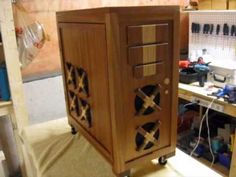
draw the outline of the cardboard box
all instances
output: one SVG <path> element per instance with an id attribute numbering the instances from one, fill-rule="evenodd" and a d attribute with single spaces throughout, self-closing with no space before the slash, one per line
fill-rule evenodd
<path id="1" fill-rule="evenodd" d="M 212 10 L 227 10 L 227 0 L 212 0 Z"/>
<path id="2" fill-rule="evenodd" d="M 199 4 L 198 9 L 201 10 L 211 10 L 212 2 L 211 0 L 199 0 Z"/>
<path id="3" fill-rule="evenodd" d="M 229 0 L 229 9 L 234 10 L 236 9 L 236 0 Z"/>

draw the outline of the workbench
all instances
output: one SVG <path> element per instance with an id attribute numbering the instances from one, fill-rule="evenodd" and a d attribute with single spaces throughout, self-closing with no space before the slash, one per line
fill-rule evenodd
<path id="1" fill-rule="evenodd" d="M 179 90 L 178 88 L 179 94 L 178 92 L 179 98 L 180 98 L 190 102 L 197 102 L 200 106 L 201 107 L 207 107 L 211 101 L 217 97 L 209 96 L 211 93 L 216 91 L 219 89 L 214 87 L 209 89 L 207 85 L 207 83 L 205 87 L 199 87 L 197 82 L 190 85 L 186 84 L 179 83 Z M 218 100 L 214 100 L 214 102 L 211 108 L 214 110 L 218 111 L 236 118 L 236 104 L 230 104 L 226 102 L 222 99 L 216 99 Z M 234 148 L 232 156 L 231 167 L 229 171 L 229 177 L 234 177 L 236 174 L 236 143 L 234 143 Z M 200 116 L 202 113 L 200 108 L 200 110 Z"/>

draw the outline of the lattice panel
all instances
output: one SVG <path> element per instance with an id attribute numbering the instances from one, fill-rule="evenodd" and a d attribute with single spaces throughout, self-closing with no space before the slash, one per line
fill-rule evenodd
<path id="1" fill-rule="evenodd" d="M 147 115 L 152 113 L 156 110 L 161 110 L 160 103 L 160 85 L 152 86 L 154 85 L 149 85 L 142 88 L 138 88 L 136 91 L 136 95 L 137 95 L 135 99 L 135 103 L 136 115 Z"/>
<path id="2" fill-rule="evenodd" d="M 87 97 L 89 94 L 89 90 L 87 73 L 81 68 L 76 68 L 76 88 L 77 92 L 82 93 L 84 93 Z"/>
<path id="3" fill-rule="evenodd" d="M 71 63 L 66 62 L 65 66 L 66 65 L 65 69 L 66 71 L 66 82 L 68 85 L 72 85 L 75 89 L 76 85 L 76 81 L 75 68 Z"/>
<path id="4" fill-rule="evenodd" d="M 84 100 L 80 98 L 78 98 L 79 112 L 78 119 L 81 121 L 85 121 L 87 123 L 88 127 L 91 127 L 91 116 L 90 105 Z"/>
<path id="5" fill-rule="evenodd" d="M 136 149 L 137 151 L 141 151 L 149 149 L 155 145 L 156 146 L 158 146 L 158 142 L 160 133 L 159 127 L 160 125 L 160 121 L 158 121 L 154 123 L 154 122 L 147 123 L 144 125 L 137 128 L 136 143 L 137 148 Z"/>
<path id="6" fill-rule="evenodd" d="M 72 114 L 75 114 L 76 117 L 79 113 L 78 100 L 78 99 L 76 95 L 73 91 L 69 91 L 68 93 L 69 99 L 69 109 Z"/>
<path id="7" fill-rule="evenodd" d="M 75 66 L 68 62 L 66 62 L 66 82 L 68 86 L 67 88 L 68 90 L 69 105 L 68 106 L 70 112 L 73 117 L 81 122 L 86 122 L 87 126 L 91 127 L 92 118 L 91 113 L 90 106 L 88 102 L 89 92 L 88 76 L 84 69 L 83 69 L 79 67 Z M 83 96 L 79 94 L 81 94 L 82 92 Z"/>

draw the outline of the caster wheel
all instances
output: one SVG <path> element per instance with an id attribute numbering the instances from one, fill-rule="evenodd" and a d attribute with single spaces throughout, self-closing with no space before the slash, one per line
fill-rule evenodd
<path id="1" fill-rule="evenodd" d="M 158 161 L 160 165 L 166 165 L 167 163 L 167 161 L 165 157 L 163 156 L 159 158 Z"/>
<path id="2" fill-rule="evenodd" d="M 77 133 L 76 129 L 73 127 L 71 127 L 71 134 L 74 135 Z"/>

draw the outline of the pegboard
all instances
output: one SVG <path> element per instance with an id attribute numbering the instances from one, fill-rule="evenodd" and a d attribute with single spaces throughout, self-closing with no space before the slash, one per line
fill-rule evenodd
<path id="1" fill-rule="evenodd" d="M 236 25 L 236 11 L 195 11 L 189 13 L 189 57 L 191 61 L 196 61 L 198 57 L 202 55 L 202 49 L 207 49 L 207 53 L 212 57 L 212 64 L 221 66 L 223 65 L 228 68 L 236 68 L 236 36 L 231 36 L 231 29 L 232 25 Z M 203 34 L 203 28 L 204 24 L 214 24 L 214 29 L 212 34 Z M 192 33 L 191 29 L 192 23 L 200 23 L 200 33 Z M 229 36 L 223 36 L 223 26 L 226 22 L 229 26 Z M 218 23 L 220 26 L 220 31 L 218 35 L 216 35 L 216 28 Z"/>

